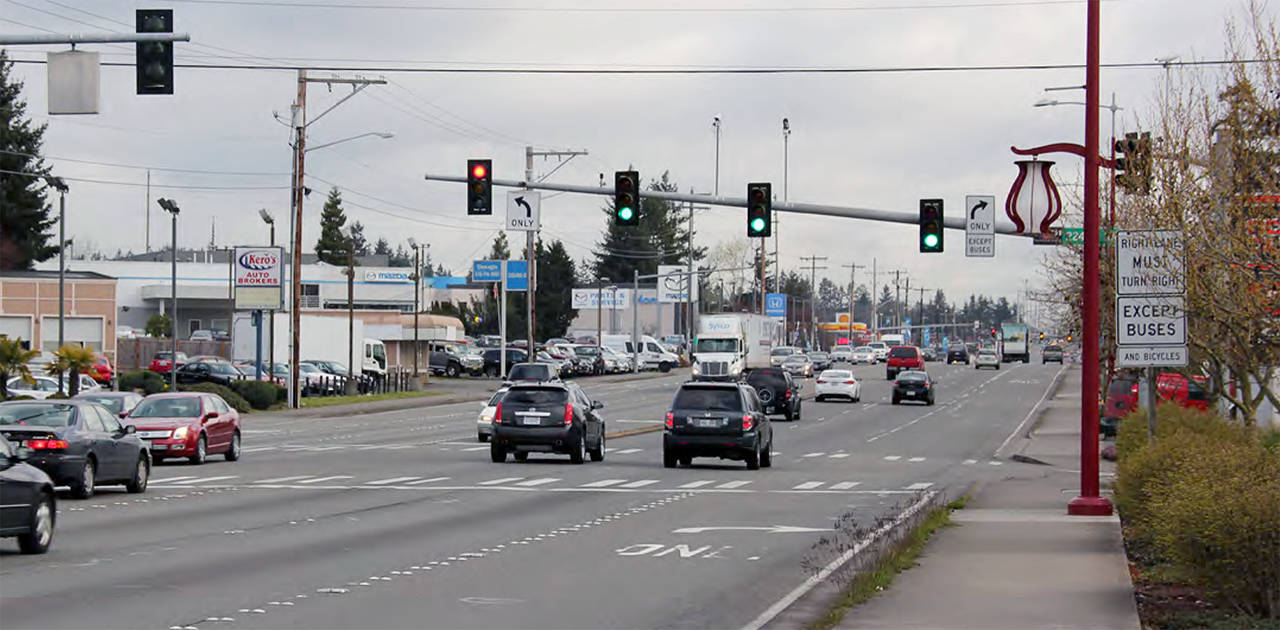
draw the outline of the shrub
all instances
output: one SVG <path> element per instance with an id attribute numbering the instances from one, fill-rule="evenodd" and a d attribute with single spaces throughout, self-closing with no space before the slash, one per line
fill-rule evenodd
<path id="1" fill-rule="evenodd" d="M 226 386 L 212 383 L 197 383 L 199 384 L 183 385 L 178 386 L 180 391 L 187 391 L 216 394 L 223 398 L 226 403 L 241 413 L 246 413 L 251 411 L 251 406 L 245 398 Z"/>
<path id="2" fill-rule="evenodd" d="M 263 410 L 271 407 L 285 396 L 285 388 L 273 382 L 250 380 L 240 380 L 232 383 L 231 389 L 241 396 L 255 409 Z"/>
<path id="3" fill-rule="evenodd" d="M 17 396 L 11 397 L 5 400 L 12 401 L 35 400 L 33 396 L 27 395 L 21 395 Z"/>
<path id="4" fill-rule="evenodd" d="M 165 391 L 167 384 L 165 377 L 149 370 L 138 370 L 121 374 L 118 378 L 120 389 L 126 391 L 141 389 L 148 395 Z"/>

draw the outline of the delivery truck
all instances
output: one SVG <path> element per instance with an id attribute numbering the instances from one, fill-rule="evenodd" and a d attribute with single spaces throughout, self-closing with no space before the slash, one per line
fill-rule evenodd
<path id="1" fill-rule="evenodd" d="M 778 320 L 760 315 L 741 313 L 703 315 L 700 319 L 698 333 L 694 340 L 691 372 L 694 380 L 737 380 L 753 369 L 770 367 L 770 354 L 774 347 L 782 344 L 783 338 L 782 325 Z"/>

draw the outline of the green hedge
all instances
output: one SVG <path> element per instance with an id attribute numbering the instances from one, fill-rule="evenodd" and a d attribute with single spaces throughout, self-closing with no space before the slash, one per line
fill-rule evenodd
<path id="1" fill-rule="evenodd" d="M 1123 419 L 1117 438 L 1119 461 L 1114 489 L 1116 502 L 1127 523 L 1130 546 L 1156 563 L 1165 564 L 1179 576 L 1203 588 L 1231 608 L 1262 617 L 1280 618 L 1280 455 L 1265 446 L 1262 431 L 1233 423 L 1213 414 L 1161 404 L 1157 417 L 1156 442 L 1147 441 L 1145 416 L 1138 412 Z"/>
<path id="2" fill-rule="evenodd" d="M 222 397 L 226 403 L 241 413 L 249 412 L 252 408 L 249 402 L 243 397 L 231 389 L 222 385 L 211 383 L 200 383 L 188 385 L 179 385 L 179 391 L 186 391 L 216 394 Z"/>
<path id="3" fill-rule="evenodd" d="M 139 370 L 123 373 L 119 377 L 119 386 L 122 391 L 143 390 L 147 395 L 167 391 L 167 381 L 165 377 L 157 373 L 146 370 Z"/>
<path id="4" fill-rule="evenodd" d="M 253 409 L 262 410 L 268 409 L 278 402 L 285 400 L 287 390 L 282 386 L 272 382 L 252 380 L 241 380 L 233 382 L 231 388 L 251 405 Z"/>

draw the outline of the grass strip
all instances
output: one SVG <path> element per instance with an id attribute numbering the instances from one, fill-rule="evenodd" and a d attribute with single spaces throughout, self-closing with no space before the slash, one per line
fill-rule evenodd
<path id="1" fill-rule="evenodd" d="M 918 558 L 934 534 L 942 528 L 952 525 L 950 515 L 953 510 L 963 509 L 968 499 L 966 495 L 932 511 L 897 544 L 888 551 L 872 568 L 857 573 L 832 604 L 827 613 L 809 625 L 809 630 L 829 630 L 839 624 L 850 610 L 874 597 L 891 585 L 896 575 L 915 566 Z"/>

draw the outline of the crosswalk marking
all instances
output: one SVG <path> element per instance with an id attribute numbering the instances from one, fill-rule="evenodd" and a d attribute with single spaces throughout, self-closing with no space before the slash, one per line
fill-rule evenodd
<path id="1" fill-rule="evenodd" d="M 977 459 L 967 459 L 962 462 L 966 465 L 972 465 L 977 463 Z"/>
<path id="2" fill-rule="evenodd" d="M 823 452 L 812 452 L 814 453 L 809 453 L 802 456 L 804 458 L 809 458 L 820 457 L 826 454 Z"/>
<path id="3" fill-rule="evenodd" d="M 644 449 L 636 448 L 627 449 L 616 451 L 616 454 L 622 455 L 629 454 L 637 453 L 642 451 Z"/>
<path id="4" fill-rule="evenodd" d="M 732 481 L 715 486 L 719 489 L 737 489 L 752 483 L 752 481 L 746 480 L 739 480 L 735 481 Z"/>
<path id="5" fill-rule="evenodd" d="M 415 481 L 408 482 L 406 485 L 418 485 L 435 482 L 448 480 L 451 477 L 433 477 L 435 478 L 422 479 Z"/>
<path id="6" fill-rule="evenodd" d="M 830 489 L 837 490 L 847 490 L 859 485 L 860 485 L 860 482 L 840 482 L 833 485 Z"/>
<path id="7" fill-rule="evenodd" d="M 196 478 L 184 480 L 183 481 L 171 482 L 175 485 L 181 485 L 201 483 L 205 483 L 214 481 L 218 481 L 236 478 L 236 475 L 228 475 L 226 476 L 220 476 L 201 478 Z"/>
<path id="8" fill-rule="evenodd" d="M 267 479 L 254 482 L 255 483 L 266 484 L 279 483 L 304 479 L 313 476 L 311 475 L 298 475 L 294 476 L 291 476 Z"/>
<path id="9" fill-rule="evenodd" d="M 478 485 L 487 486 L 504 484 L 524 480 L 524 477 L 508 477 L 480 482 Z"/>
<path id="10" fill-rule="evenodd" d="M 387 485 L 418 479 L 416 476 L 409 476 L 405 477 L 399 477 L 391 478 L 368 482 L 364 485 Z"/>
<path id="11" fill-rule="evenodd" d="M 349 479 L 353 477 L 350 475 L 335 475 L 329 476 L 308 479 L 298 481 L 299 484 L 313 484 L 327 481 L 331 481 L 343 479 Z"/>
<path id="12" fill-rule="evenodd" d="M 893 455 L 889 456 L 887 456 L 883 457 L 884 460 L 889 461 L 897 461 L 901 459 L 901 456 Z"/>
<path id="13" fill-rule="evenodd" d="M 655 480 L 649 479 L 647 480 L 641 480 L 624 484 L 618 487 L 627 488 L 638 488 L 659 483 L 661 480 Z"/>
<path id="14" fill-rule="evenodd" d="M 181 476 L 164 479 L 152 479 L 151 482 L 154 483 L 167 483 L 176 482 L 182 480 L 194 479 L 197 476 L 186 475 L 188 476 Z"/>
<path id="15" fill-rule="evenodd" d="M 514 485 L 524 487 L 533 487 L 553 483 L 561 480 L 558 478 L 540 478 L 514 484 Z"/>
<path id="16" fill-rule="evenodd" d="M 600 488 L 607 487 L 625 482 L 625 479 L 606 479 L 584 484 L 581 487 L 594 488 Z"/>
<path id="17" fill-rule="evenodd" d="M 817 488 L 823 485 L 824 482 L 809 481 L 811 482 L 805 482 L 797 485 L 792 489 L 799 490 L 809 490 Z"/>
<path id="18" fill-rule="evenodd" d="M 836 453 L 829 456 L 831 458 L 840 459 L 849 457 L 849 453 Z"/>
<path id="19" fill-rule="evenodd" d="M 930 487 L 935 484 L 929 482 L 921 482 L 915 483 L 905 487 L 906 490 L 922 490 L 926 489 Z"/>
<path id="20" fill-rule="evenodd" d="M 913 457 L 908 460 L 910 462 L 921 462 L 926 460 L 926 458 L 924 457 Z"/>
<path id="21" fill-rule="evenodd" d="M 687 483 L 679 486 L 679 488 L 684 489 L 691 489 L 698 488 L 714 483 L 714 480 L 701 480 Z"/>

